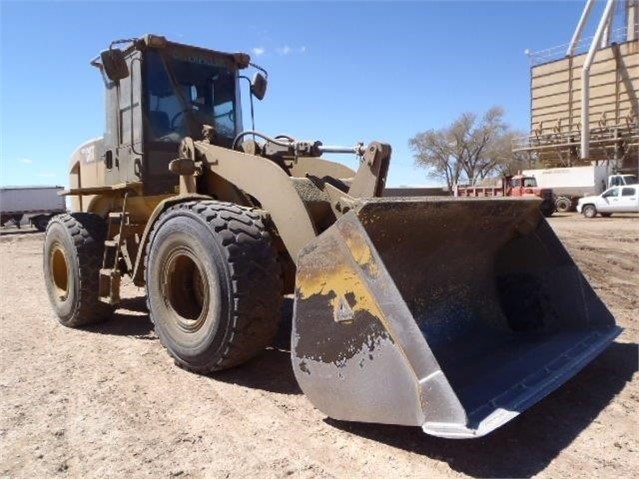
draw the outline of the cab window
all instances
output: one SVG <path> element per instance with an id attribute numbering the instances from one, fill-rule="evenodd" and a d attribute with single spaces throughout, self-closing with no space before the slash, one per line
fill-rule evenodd
<path id="1" fill-rule="evenodd" d="M 636 192 L 635 188 L 631 188 L 625 187 L 622 189 L 622 193 L 621 196 L 635 196 Z"/>

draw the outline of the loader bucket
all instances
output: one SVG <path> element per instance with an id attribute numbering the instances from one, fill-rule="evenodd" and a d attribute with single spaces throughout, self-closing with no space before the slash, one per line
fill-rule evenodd
<path id="1" fill-rule="evenodd" d="M 620 332 L 606 306 L 599 299 L 539 211 L 539 201 L 524 199 L 380 198 L 363 201 L 305 247 L 299 255 L 292 337 L 292 365 L 301 388 L 316 407 L 333 419 L 419 426 L 428 434 L 450 438 L 480 437 L 505 423 L 567 381 L 609 345 Z"/>

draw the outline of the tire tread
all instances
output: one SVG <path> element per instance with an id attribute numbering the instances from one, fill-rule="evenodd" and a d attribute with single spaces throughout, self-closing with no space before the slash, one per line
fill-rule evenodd
<path id="1" fill-rule="evenodd" d="M 72 241 L 78 264 L 78 302 L 73 314 L 70 318 L 61 322 L 66 326 L 75 328 L 104 321 L 110 318 L 115 308 L 100 301 L 98 296 L 99 286 L 99 274 L 103 258 L 104 239 L 106 234 L 106 225 L 103 219 L 96 215 L 88 213 L 64 213 L 54 217 L 50 221 L 47 229 L 56 223 L 61 224 L 66 230 Z"/>
<path id="2" fill-rule="evenodd" d="M 155 237 L 165 217 L 180 211 L 190 211 L 203 220 L 218 238 L 230 275 L 229 285 L 230 289 L 229 314 L 231 322 L 224 334 L 225 339 L 210 363 L 203 367 L 195 367 L 185 362 L 174 354 L 158 333 L 160 340 L 169 353 L 182 368 L 198 373 L 206 373 L 226 369 L 244 363 L 256 355 L 271 343 L 276 334 L 281 316 L 282 294 L 282 282 L 280 265 L 266 226 L 266 214 L 260 210 L 213 200 L 185 202 L 169 207 L 158 219 L 152 230 L 145 255 L 145 270 L 148 271 L 148 261 Z M 147 293 L 147 308 L 151 311 L 150 299 Z"/>

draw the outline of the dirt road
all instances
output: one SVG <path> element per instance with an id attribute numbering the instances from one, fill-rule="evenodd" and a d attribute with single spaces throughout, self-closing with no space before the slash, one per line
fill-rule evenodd
<path id="1" fill-rule="evenodd" d="M 193 375 L 174 366 L 153 332 L 140 290 L 128 285 L 125 302 L 112 321 L 86 330 L 70 330 L 59 325 L 51 311 L 43 285 L 41 264 L 42 234 L 6 230 L 0 238 L 0 477 L 181 477 L 218 478 L 229 477 L 358 478 L 385 477 L 421 478 L 477 476 L 486 477 L 632 477 L 639 469 L 638 379 L 639 217 L 587 220 L 574 214 L 550 218 L 550 222 L 625 331 L 609 349 L 570 382 L 517 419 L 487 437 L 470 441 L 449 441 L 426 436 L 418 428 L 342 423 L 328 419 L 307 401 L 297 386 L 288 360 L 285 324 L 278 344 L 247 365 L 212 377 Z"/>

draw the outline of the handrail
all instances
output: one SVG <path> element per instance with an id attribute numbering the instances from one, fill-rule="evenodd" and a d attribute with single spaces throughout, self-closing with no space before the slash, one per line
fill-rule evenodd
<path id="1" fill-rule="evenodd" d="M 531 67 L 553 62 L 568 57 L 566 54 L 571 43 L 566 43 L 546 49 L 526 53 L 529 57 Z M 625 43 L 627 40 L 627 34 L 630 27 L 639 33 L 639 22 L 635 24 L 614 29 L 610 33 L 610 43 Z M 572 46 L 573 55 L 579 55 L 587 52 L 588 48 L 592 42 L 594 35 L 593 36 L 581 39 Z"/>

